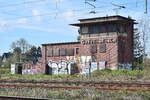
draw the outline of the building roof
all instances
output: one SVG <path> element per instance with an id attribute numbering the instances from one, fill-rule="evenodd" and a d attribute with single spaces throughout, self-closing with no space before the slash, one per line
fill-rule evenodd
<path id="1" fill-rule="evenodd" d="M 8 58 L 12 55 L 9 51 L 8 53 L 3 53 L 2 58 L 1 56 L 2 61 L 5 57 L 7 59 Z"/>
<path id="2" fill-rule="evenodd" d="M 70 24 L 71 25 L 76 26 L 80 26 L 86 24 L 100 23 L 109 22 L 115 22 L 113 21 L 117 22 L 115 21 L 124 22 L 133 22 L 133 24 L 135 20 L 130 18 L 125 17 L 117 15 L 115 16 L 111 16 L 99 17 L 93 18 L 83 19 L 79 19 L 80 23 Z"/>
<path id="3" fill-rule="evenodd" d="M 42 46 L 53 45 L 62 45 L 75 44 L 80 44 L 80 42 L 63 42 L 61 43 L 54 43 L 42 44 Z"/>

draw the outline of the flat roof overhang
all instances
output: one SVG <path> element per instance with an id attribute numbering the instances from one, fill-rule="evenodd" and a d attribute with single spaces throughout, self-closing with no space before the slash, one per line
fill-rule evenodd
<path id="1" fill-rule="evenodd" d="M 49 46 L 56 45 L 69 45 L 76 44 L 80 44 L 80 42 L 63 42 L 59 43 L 52 43 L 42 44 L 42 46 L 46 46 L 51 45 Z"/>
<path id="2" fill-rule="evenodd" d="M 107 22 L 112 23 L 110 22 L 115 23 L 113 22 L 122 23 L 128 23 L 139 24 L 133 21 L 129 21 L 121 20 L 112 20 L 110 21 L 90 21 L 77 23 L 71 24 L 70 25 L 74 26 L 78 26 L 87 25 L 99 23 L 109 23 Z"/>

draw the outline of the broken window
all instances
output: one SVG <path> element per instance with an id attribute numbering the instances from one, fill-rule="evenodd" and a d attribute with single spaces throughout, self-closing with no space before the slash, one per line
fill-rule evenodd
<path id="1" fill-rule="evenodd" d="M 48 49 L 47 52 L 47 56 L 51 56 L 49 57 L 53 56 L 53 49 Z"/>
<path id="2" fill-rule="evenodd" d="M 66 49 L 62 48 L 60 50 L 60 56 L 66 56 Z"/>
<path id="3" fill-rule="evenodd" d="M 105 53 L 106 51 L 106 44 L 100 44 L 99 49 L 100 54 L 101 53 Z"/>
<path id="4" fill-rule="evenodd" d="M 59 49 L 57 48 L 58 49 L 53 49 L 53 56 L 59 56 Z"/>
<path id="5" fill-rule="evenodd" d="M 91 53 L 97 53 L 97 45 L 91 45 Z"/>

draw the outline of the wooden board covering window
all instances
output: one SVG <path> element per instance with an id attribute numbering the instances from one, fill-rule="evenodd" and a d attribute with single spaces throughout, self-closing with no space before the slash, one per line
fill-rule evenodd
<path id="1" fill-rule="evenodd" d="M 67 50 L 67 56 L 74 56 L 74 49 L 72 48 L 68 49 Z"/>
<path id="2" fill-rule="evenodd" d="M 97 45 L 91 45 L 91 53 L 97 53 Z"/>
<path id="3" fill-rule="evenodd" d="M 57 48 L 55 49 L 53 49 L 53 56 L 59 56 L 59 49 Z"/>
<path id="4" fill-rule="evenodd" d="M 47 56 L 51 56 L 49 57 L 53 56 L 53 49 L 48 49 L 47 52 Z"/>
<path id="5" fill-rule="evenodd" d="M 106 44 L 100 44 L 99 47 L 99 52 L 101 53 L 105 53 L 106 51 Z"/>
<path id="6" fill-rule="evenodd" d="M 60 51 L 60 56 L 66 56 L 66 49 L 65 48 L 61 48 Z"/>

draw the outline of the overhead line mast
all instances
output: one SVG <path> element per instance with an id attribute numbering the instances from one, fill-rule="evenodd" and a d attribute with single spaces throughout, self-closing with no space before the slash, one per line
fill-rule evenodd
<path id="1" fill-rule="evenodd" d="M 148 5 L 147 0 L 145 0 L 145 12 L 143 13 L 147 14 L 147 7 Z"/>

